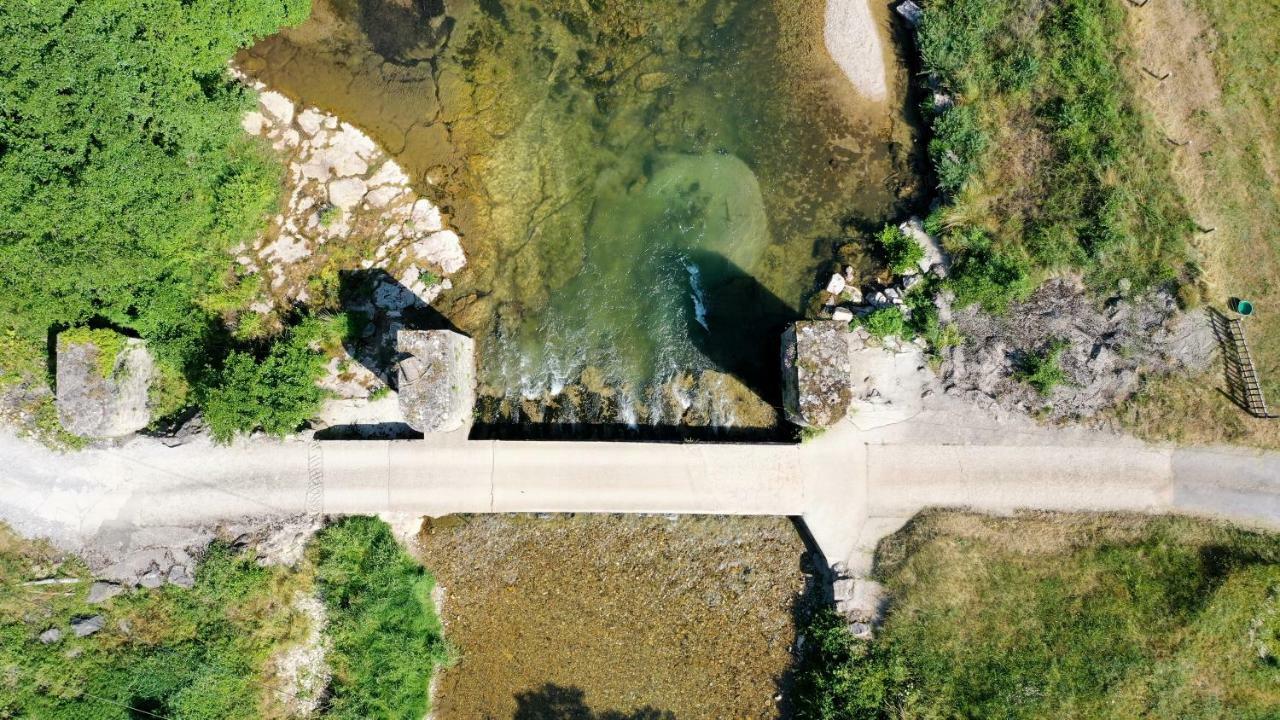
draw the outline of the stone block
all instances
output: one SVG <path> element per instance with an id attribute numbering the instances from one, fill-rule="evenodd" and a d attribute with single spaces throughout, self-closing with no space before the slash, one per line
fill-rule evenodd
<path id="1" fill-rule="evenodd" d="M 397 349 L 408 356 L 397 365 L 398 401 L 406 423 L 419 432 L 447 432 L 459 429 L 471 419 L 475 403 L 476 384 L 474 340 L 458 333 L 447 330 L 400 330 L 397 336 Z"/>

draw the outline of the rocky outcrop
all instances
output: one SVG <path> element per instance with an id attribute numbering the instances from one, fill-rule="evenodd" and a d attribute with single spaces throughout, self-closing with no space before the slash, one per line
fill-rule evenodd
<path id="1" fill-rule="evenodd" d="M 296 302 L 308 303 L 316 275 L 331 267 L 333 251 L 364 269 L 380 267 L 401 281 L 405 291 L 422 303 L 429 303 L 451 285 L 445 276 L 458 272 L 466 263 L 459 235 L 448 227 L 438 207 L 418 196 L 402 167 L 360 129 L 316 108 L 303 106 L 241 74 L 242 81 L 259 91 L 259 107 L 243 116 L 242 124 L 247 133 L 264 138 L 286 160 L 285 206 L 254 245 L 240 248 L 236 256 L 242 273 L 264 275 L 263 294 L 252 307 L 258 313 L 287 312 Z"/>
<path id="2" fill-rule="evenodd" d="M 397 337 L 398 350 L 409 355 L 399 363 L 397 371 L 398 393 L 402 415 L 409 426 L 421 432 L 447 432 L 459 429 L 472 418 L 475 403 L 476 385 L 474 340 L 450 330 L 401 330 Z"/>
<path id="3" fill-rule="evenodd" d="M 1025 301 L 1013 303 L 1006 314 L 995 317 L 974 306 L 952 311 L 946 297 L 939 297 L 939 314 L 944 323 L 953 322 L 965 342 L 941 351 L 940 375 L 945 392 L 987 407 L 1041 414 L 1053 420 L 1090 418 L 1135 394 L 1145 374 L 1181 371 L 1198 372 L 1208 368 L 1218 346 L 1210 323 L 1203 311 L 1181 313 L 1169 292 L 1160 289 L 1131 299 L 1123 291 L 1099 305 L 1077 279 L 1057 279 L 1047 282 Z M 1060 345 L 1059 364 L 1065 380 L 1043 396 L 1018 377 L 1029 359 Z"/>
<path id="4" fill-rule="evenodd" d="M 154 367 L 152 359 L 143 341 L 124 337 L 108 330 L 83 331 L 73 330 L 60 335 L 57 346 L 56 397 L 60 423 L 69 433 L 90 438 L 112 438 L 125 436 L 144 428 L 150 421 L 148 398 Z"/>
<path id="5" fill-rule="evenodd" d="M 843 418 L 847 412 L 851 397 L 849 346 L 849 333 L 847 324 L 834 321 L 802 321 L 794 324 L 784 332 L 782 346 L 783 400 L 788 420 L 798 425 L 819 428 L 829 427 Z"/>

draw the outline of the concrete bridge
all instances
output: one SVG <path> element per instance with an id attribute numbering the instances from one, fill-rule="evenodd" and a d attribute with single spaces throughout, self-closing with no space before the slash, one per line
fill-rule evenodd
<path id="1" fill-rule="evenodd" d="M 213 524 L 251 517 L 396 513 L 436 516 L 454 513 L 568 512 L 784 515 L 801 517 L 829 562 L 855 576 L 869 572 L 874 545 L 924 507 L 939 506 L 1005 512 L 1025 508 L 1078 511 L 1180 512 L 1280 528 L 1280 455 L 1220 449 L 1184 449 L 1150 446 L 1115 435 L 1046 429 L 935 410 L 886 427 L 863 429 L 849 419 L 817 439 L 800 445 L 746 445 L 475 441 L 456 434 L 419 441 L 247 441 L 226 449 L 200 442 L 171 449 L 152 441 L 137 441 L 121 448 L 59 455 L 10 437 L 0 438 L 0 517 L 28 534 L 48 535 L 68 548 L 112 538 L 116 543 L 140 544 L 158 528 Z"/>

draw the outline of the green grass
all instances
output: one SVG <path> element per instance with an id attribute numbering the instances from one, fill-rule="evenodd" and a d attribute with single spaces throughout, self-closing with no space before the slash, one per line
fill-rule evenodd
<path id="1" fill-rule="evenodd" d="M 1111 288 L 1124 277 L 1140 288 L 1187 277 L 1184 248 L 1194 226 L 1171 183 L 1168 151 L 1139 111 L 1119 66 L 1124 57 L 1124 4 L 1105 0 L 1063 0 L 1048 4 L 1030 0 L 930 0 L 919 35 L 924 66 L 956 100 L 952 107 L 936 111 L 928 105 L 934 136 L 928 149 L 946 202 L 931 224 L 957 258 L 951 283 L 961 305 L 977 302 L 995 312 L 1029 291 L 1039 279 L 1052 272 L 1080 271 L 1093 286 Z"/>
<path id="2" fill-rule="evenodd" d="M 301 622 L 289 607 L 291 581 L 286 571 L 258 567 L 251 557 L 237 556 L 224 546 L 214 545 L 199 568 L 195 589 L 168 588 L 119 596 L 102 608 L 84 602 L 90 576 L 81 561 L 63 558 L 45 544 L 20 540 L 0 526 L 0 717 L 82 720 L 124 720 L 146 716 L 129 712 L 126 705 L 175 720 L 261 718 L 265 662 L 274 648 L 299 637 Z M 104 614 L 107 626 L 95 635 L 77 639 L 68 628 L 73 617 Z M 85 582 L 72 586 L 23 586 L 22 582 L 51 575 L 82 578 Z M 35 636 L 51 626 L 63 629 L 64 639 L 48 646 L 38 642 Z"/>
<path id="3" fill-rule="evenodd" d="M 59 333 L 57 341 L 60 348 L 66 345 L 92 345 L 97 348 L 96 362 L 98 374 L 104 378 L 110 378 L 114 371 L 116 361 L 121 352 L 125 349 L 127 338 L 119 333 L 109 329 L 92 329 L 83 327 L 70 329 Z"/>
<path id="4" fill-rule="evenodd" d="M 419 720 L 425 714 L 430 676 L 447 655 L 430 596 L 432 578 L 397 545 L 387 525 L 373 518 L 350 518 L 324 529 L 310 544 L 306 560 L 296 569 L 258 566 L 254 553 L 239 553 L 216 543 L 201 561 L 193 590 L 167 586 L 157 590 L 129 592 L 97 607 L 83 601 L 92 577 L 81 561 L 60 555 L 46 543 L 22 540 L 0 524 L 0 718 L 39 718 L 43 720 L 134 720 L 147 712 L 173 720 L 254 720 L 285 717 L 286 711 L 270 665 L 272 655 L 307 636 L 307 618 L 291 605 L 296 593 L 319 593 L 328 612 L 326 660 L 333 669 L 329 700 L 319 718 L 401 718 Z M 75 638 L 68 628 L 73 617 L 105 615 L 106 628 L 88 638 Z M 49 576 L 81 578 L 84 582 L 68 586 L 23 586 L 24 582 Z M 51 626 L 63 629 L 64 638 L 47 646 L 35 638 Z"/>
<path id="5" fill-rule="evenodd" d="M 1028 516 L 998 519 L 955 513 L 927 513 L 880 547 L 877 572 L 894 597 L 891 611 L 874 642 L 854 641 L 833 616 L 818 616 L 806 633 L 808 656 L 798 675 L 799 718 L 1141 718 L 1262 720 L 1280 716 L 1280 538 L 1188 519 L 1097 516 Z"/>
<path id="6" fill-rule="evenodd" d="M 430 678 L 436 667 L 450 658 L 430 596 L 435 580 L 399 547 L 386 524 L 374 518 L 358 517 L 343 520 L 321 531 L 312 549 L 320 594 L 329 613 L 328 632 L 333 644 L 329 659 L 334 674 L 328 717 L 356 720 L 375 717 L 390 720 L 420 720 L 428 710 Z"/>
<path id="7" fill-rule="evenodd" d="M 1280 22 L 1280 6 L 1273 2 L 1249 4 L 1191 0 L 1176 26 L 1183 37 L 1167 39 L 1171 47 L 1193 38 L 1191 56 L 1182 58 L 1192 68 L 1207 68 L 1207 74 L 1186 72 L 1169 79 L 1158 100 L 1191 120 L 1187 124 L 1197 133 L 1194 154 L 1187 157 L 1187 182 L 1183 190 L 1196 208 L 1202 223 L 1217 229 L 1203 238 L 1205 277 L 1203 301 L 1225 311 L 1227 297 L 1251 298 L 1259 310 L 1246 324 L 1249 344 L 1270 404 L 1280 405 L 1280 289 L 1280 197 L 1276 181 L 1280 174 L 1280 104 L 1275 91 L 1280 84 L 1280 34 L 1274 31 Z M 1205 377 L 1169 378 L 1150 383 L 1133 403 L 1121 410 L 1120 417 L 1133 431 L 1152 439 L 1205 444 L 1235 443 L 1280 449 L 1280 423 L 1248 416 L 1219 391 L 1225 387 L 1220 366 L 1213 366 Z M 1152 52 L 1168 54 L 1162 46 Z"/>
<path id="8" fill-rule="evenodd" d="M 1068 382 L 1069 378 L 1061 366 L 1061 357 L 1069 345 L 1064 341 L 1054 341 L 1037 353 L 1031 354 L 1024 358 L 1015 374 L 1016 378 L 1030 385 L 1042 396 L 1049 396 L 1055 388 Z"/>

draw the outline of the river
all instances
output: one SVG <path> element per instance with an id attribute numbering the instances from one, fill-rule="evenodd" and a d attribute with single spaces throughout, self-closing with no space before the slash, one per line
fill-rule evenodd
<path id="1" fill-rule="evenodd" d="M 436 307 L 453 325 L 479 340 L 479 433 L 568 435 L 586 427 L 601 435 L 702 428 L 776 430 L 780 425 L 777 353 L 782 326 L 802 314 L 837 246 L 862 236 L 912 203 L 920 189 L 913 162 L 914 132 L 897 89 L 888 101 L 862 99 L 823 48 L 823 4 L 765 0 L 708 0 L 704 2 L 600 2 L 593 0 L 317 0 L 311 20 L 258 44 L 239 58 L 240 66 L 296 100 L 323 108 L 365 129 L 409 171 L 419 190 L 442 206 L 462 235 L 469 265 Z M 890 79 L 896 89 L 905 84 L 898 66 Z"/>

